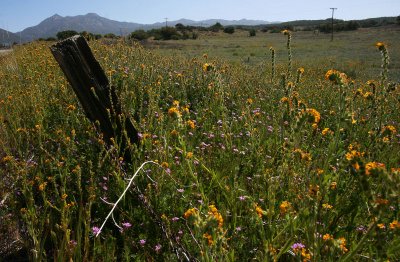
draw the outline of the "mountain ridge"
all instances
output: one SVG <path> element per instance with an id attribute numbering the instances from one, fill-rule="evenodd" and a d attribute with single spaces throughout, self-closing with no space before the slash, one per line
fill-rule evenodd
<path id="1" fill-rule="evenodd" d="M 55 14 L 45 19 L 35 26 L 28 27 L 21 31 L 13 34 L 20 34 L 23 42 L 32 41 L 39 38 L 55 37 L 58 32 L 66 30 L 73 30 L 79 32 L 85 31 L 97 34 L 103 34 L 112 33 L 118 35 L 125 35 L 139 29 L 148 30 L 165 26 L 165 22 L 158 22 L 151 24 L 143 24 L 131 22 L 123 22 L 110 19 L 101 16 L 95 13 L 88 13 L 84 15 L 68 16 L 62 16 L 58 14 Z M 187 26 L 210 26 L 218 22 L 225 26 L 232 25 L 252 25 L 271 24 L 268 21 L 244 19 L 238 20 L 210 19 L 198 21 L 183 18 L 173 21 L 167 21 L 167 25 L 174 26 L 179 23 L 181 23 Z"/>

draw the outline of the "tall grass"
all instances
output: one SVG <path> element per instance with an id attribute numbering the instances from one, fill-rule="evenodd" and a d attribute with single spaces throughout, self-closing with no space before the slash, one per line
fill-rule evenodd
<path id="1" fill-rule="evenodd" d="M 2 227 L 14 228 L 32 260 L 83 261 L 177 260 L 189 257 L 203 261 L 226 260 L 277 260 L 282 259 L 324 261 L 376 259 L 396 259 L 400 256 L 399 191 L 400 173 L 399 142 L 398 85 L 390 84 L 384 64 L 383 73 L 364 83 L 328 67 L 324 76 L 313 68 L 292 69 L 290 42 L 288 37 L 289 66 L 271 61 L 273 68 L 226 63 L 206 55 L 189 59 L 156 55 L 136 45 L 130 46 L 120 43 L 105 45 L 100 42 L 90 42 L 91 46 L 122 100 L 124 111 L 130 114 L 140 132 L 140 145 L 130 147 L 134 160 L 128 164 L 118 154 L 118 144 L 107 148 L 101 136 L 85 117 L 72 91 L 44 43 L 34 43 L 20 47 L 0 62 L 0 162 L 1 171 Z M 146 166 L 122 199 L 99 234 L 100 227 L 138 168 L 148 160 L 159 164 Z M 382 47 L 375 52 L 378 62 Z"/>

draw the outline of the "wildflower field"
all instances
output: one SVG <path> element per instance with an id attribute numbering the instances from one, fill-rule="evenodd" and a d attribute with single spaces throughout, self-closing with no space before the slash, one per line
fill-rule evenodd
<path id="1" fill-rule="evenodd" d="M 375 69 L 360 63 L 354 69 L 351 63 L 312 63 L 312 57 L 303 64 L 296 56 L 296 32 L 283 31 L 274 45 L 264 45 L 258 61 L 242 62 L 204 53 L 190 56 L 158 50 L 148 50 L 137 44 L 119 42 L 105 44 L 100 41 L 88 42 L 122 101 L 123 112 L 130 117 L 139 131 L 140 143 L 121 149 L 117 140 L 109 147 L 96 128 L 86 117 L 68 82 L 50 52 L 48 43 L 38 42 L 16 47 L 13 52 L 0 58 L 0 249 L 2 257 L 17 255 L 35 261 L 177 261 L 181 260 L 218 261 L 397 261 L 400 257 L 400 135 L 400 93 L 398 67 L 393 67 L 391 45 L 383 40 L 369 43 L 368 61 L 375 61 Z M 133 158 L 129 163 L 121 156 L 121 150 L 129 150 Z"/>

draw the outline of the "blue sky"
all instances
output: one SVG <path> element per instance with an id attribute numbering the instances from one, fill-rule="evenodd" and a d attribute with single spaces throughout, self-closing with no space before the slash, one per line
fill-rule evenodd
<path id="1" fill-rule="evenodd" d="M 244 18 L 271 21 L 286 21 L 304 19 L 323 19 L 331 16 L 330 7 L 336 7 L 335 17 L 346 20 L 385 16 L 400 16 L 400 0 L 307 0 L 300 1 L 284 0 L 197 0 L 193 1 L 185 0 L 0 0 L 0 28 L 15 32 L 22 30 L 27 27 L 36 25 L 48 17 L 56 13 L 62 16 L 80 15 L 92 12 L 113 20 L 142 23 L 148 24 L 163 21 L 167 17 L 169 21 L 183 18 L 198 20 L 215 18 L 224 19 L 240 19 Z"/>

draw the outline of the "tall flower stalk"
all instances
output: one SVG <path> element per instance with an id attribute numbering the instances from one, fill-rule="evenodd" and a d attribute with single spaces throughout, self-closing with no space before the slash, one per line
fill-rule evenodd
<path id="1" fill-rule="evenodd" d="M 275 49 L 272 47 L 270 47 L 271 57 L 271 83 L 272 83 L 275 77 Z"/>
<path id="2" fill-rule="evenodd" d="M 287 42 L 288 60 L 288 64 L 287 75 L 289 79 L 291 76 L 292 64 L 292 60 L 291 43 L 291 32 L 288 30 L 283 30 L 282 33 L 287 36 Z"/>

